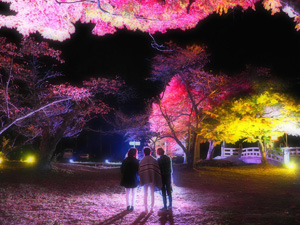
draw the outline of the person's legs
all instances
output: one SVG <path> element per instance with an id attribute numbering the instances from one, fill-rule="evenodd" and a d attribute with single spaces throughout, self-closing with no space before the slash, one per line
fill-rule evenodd
<path id="1" fill-rule="evenodd" d="M 135 205 L 136 195 L 136 188 L 131 188 L 132 196 L 131 195 L 132 199 L 131 198 L 132 202 L 131 206 L 132 206 L 131 210 L 133 210 Z"/>
<path id="2" fill-rule="evenodd" d="M 160 209 L 163 210 L 167 209 L 167 205 L 166 192 L 166 185 L 165 180 L 163 175 L 162 178 L 162 190 L 161 190 L 163 201 L 163 208 Z"/>
<path id="3" fill-rule="evenodd" d="M 150 184 L 151 198 L 151 211 L 153 211 L 154 204 L 155 202 L 154 193 L 154 189 L 155 187 L 153 183 Z"/>
<path id="4" fill-rule="evenodd" d="M 167 177 L 166 182 L 166 189 L 168 196 L 169 203 L 168 207 L 171 208 L 172 208 L 172 188 L 171 179 L 171 175 Z"/>
<path id="5" fill-rule="evenodd" d="M 127 210 L 131 209 L 130 208 L 129 197 L 130 192 L 130 188 L 125 188 L 126 196 L 126 200 Z"/>
<path id="6" fill-rule="evenodd" d="M 167 204 L 166 193 L 166 189 L 164 185 L 162 188 L 162 192 L 163 204 L 163 208 L 160 209 L 163 210 L 167 209 Z"/>
<path id="7" fill-rule="evenodd" d="M 148 211 L 147 203 L 148 193 L 148 188 L 149 184 L 145 184 L 144 187 L 144 204 L 146 214 Z"/>

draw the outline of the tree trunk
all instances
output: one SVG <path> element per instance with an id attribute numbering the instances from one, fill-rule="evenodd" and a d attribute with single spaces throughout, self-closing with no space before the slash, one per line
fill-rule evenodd
<path id="1" fill-rule="evenodd" d="M 157 157 L 156 148 L 156 142 L 157 141 L 153 142 L 153 153 L 154 157 Z M 166 153 L 166 148 L 165 151 Z"/>
<path id="2" fill-rule="evenodd" d="M 151 143 L 152 141 L 153 149 L 153 153 L 155 157 L 157 157 L 156 150 L 156 145 L 157 139 L 153 140 L 154 139 L 150 139 Z M 166 149 L 165 152 L 166 154 Z"/>
<path id="3" fill-rule="evenodd" d="M 209 140 L 209 147 L 207 155 L 206 160 L 212 160 L 214 151 L 215 143 L 215 141 Z"/>
<path id="4" fill-rule="evenodd" d="M 193 162 L 193 166 L 195 166 L 195 164 L 196 164 L 199 159 L 200 161 L 200 142 L 199 137 L 197 133 L 195 133 L 194 146 Z"/>
<path id="5" fill-rule="evenodd" d="M 187 151 L 184 153 L 186 154 L 187 166 L 190 168 L 194 167 L 193 166 L 193 158 L 191 153 Z"/>
<path id="6" fill-rule="evenodd" d="M 265 147 L 264 143 L 260 140 L 258 141 L 259 143 L 259 148 L 261 152 L 261 164 L 266 165 L 268 165 L 269 164 L 266 156 Z"/>
<path id="7" fill-rule="evenodd" d="M 50 135 L 48 131 L 44 130 L 42 135 L 41 142 L 39 148 L 39 154 L 37 160 L 36 169 L 42 171 L 46 171 L 52 168 L 51 165 L 51 160 L 54 153 L 55 152 L 58 141 L 53 137 Z"/>

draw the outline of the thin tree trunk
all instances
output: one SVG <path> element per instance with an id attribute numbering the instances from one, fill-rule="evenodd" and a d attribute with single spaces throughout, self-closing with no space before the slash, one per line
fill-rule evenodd
<path id="1" fill-rule="evenodd" d="M 209 140 L 209 147 L 207 155 L 206 160 L 212 160 L 214 151 L 215 143 L 215 141 L 213 140 Z"/>
<path id="2" fill-rule="evenodd" d="M 261 164 L 266 165 L 268 165 L 269 164 L 266 156 L 265 146 L 263 142 L 261 140 L 257 141 L 259 142 L 259 147 L 261 148 L 259 148 L 261 152 Z"/>
<path id="3" fill-rule="evenodd" d="M 193 165 L 194 167 L 197 162 L 197 160 L 200 160 L 200 144 L 199 137 L 197 133 L 195 133 L 194 146 L 193 162 Z"/>
<path id="4" fill-rule="evenodd" d="M 157 157 L 156 150 L 156 142 L 157 141 L 153 142 L 153 151 L 154 157 Z M 165 151 L 166 151 L 166 150 L 165 149 Z"/>

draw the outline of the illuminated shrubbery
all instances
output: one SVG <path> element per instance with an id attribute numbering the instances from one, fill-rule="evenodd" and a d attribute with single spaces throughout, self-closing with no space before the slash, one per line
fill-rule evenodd
<path id="1" fill-rule="evenodd" d="M 91 23 L 95 24 L 93 34 L 100 36 L 107 34 L 113 34 L 119 29 L 138 30 L 149 33 L 161 32 L 163 33 L 170 29 L 180 29 L 184 30 L 193 28 L 202 20 L 211 14 L 215 12 L 221 15 L 238 6 L 244 10 L 251 9 L 255 9 L 255 3 L 262 2 L 265 9 L 271 11 L 272 15 L 282 10 L 296 21 L 296 29 L 299 29 L 299 13 L 294 10 L 287 0 L 221 0 L 215 1 L 197 0 L 193 1 L 185 0 L 178 1 L 170 0 L 166 1 L 154 0 L 145 1 L 131 0 L 118 0 L 112 1 L 106 0 L 98 1 L 50 0 L 46 1 L 36 0 L 27 1 L 5 0 L 0 0 L 10 4 L 10 8 L 16 15 L 0 15 L 0 27 L 14 28 L 23 35 L 27 36 L 32 33 L 38 32 L 45 38 L 62 41 L 68 39 L 75 31 L 75 24 L 79 21 L 82 23 Z"/>

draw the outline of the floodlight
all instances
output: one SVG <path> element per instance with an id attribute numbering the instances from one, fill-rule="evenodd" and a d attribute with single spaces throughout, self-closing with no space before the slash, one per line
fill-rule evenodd
<path id="1" fill-rule="evenodd" d="M 292 170 L 296 168 L 296 165 L 293 163 L 288 163 L 287 166 L 287 168 Z"/>
<path id="2" fill-rule="evenodd" d="M 29 156 L 26 160 L 26 162 L 31 163 L 35 162 L 35 158 L 33 156 Z"/>

